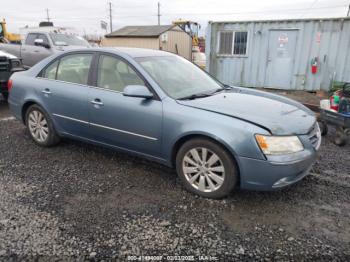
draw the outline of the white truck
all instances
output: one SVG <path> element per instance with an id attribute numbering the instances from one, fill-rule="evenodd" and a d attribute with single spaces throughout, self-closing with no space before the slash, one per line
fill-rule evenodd
<path id="1" fill-rule="evenodd" d="M 81 37 L 73 35 L 53 32 L 43 32 L 41 30 L 28 32 L 21 44 L 10 44 L 6 43 L 0 44 L 0 51 L 4 51 L 17 57 L 21 59 L 24 67 L 29 68 L 45 58 L 53 54 L 71 49 L 86 47 L 90 47 L 89 43 Z"/>

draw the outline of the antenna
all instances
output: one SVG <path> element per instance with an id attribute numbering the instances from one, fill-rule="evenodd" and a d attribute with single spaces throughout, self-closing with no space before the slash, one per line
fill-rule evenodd
<path id="1" fill-rule="evenodd" d="M 160 9 L 160 2 L 158 2 L 158 16 L 157 14 L 158 18 L 158 25 L 160 25 L 160 16 L 161 18 Z"/>

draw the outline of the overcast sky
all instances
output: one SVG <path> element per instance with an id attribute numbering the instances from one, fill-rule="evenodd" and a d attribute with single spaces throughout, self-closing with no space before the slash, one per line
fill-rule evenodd
<path id="1" fill-rule="evenodd" d="M 160 2 L 161 6 L 161 24 L 169 24 L 174 20 L 179 18 L 197 21 L 202 24 L 202 34 L 208 21 L 247 20 L 322 17 L 335 17 L 346 16 L 347 10 L 350 0 L 213 0 L 102 0 L 60 0 L 56 1 L 50 0 L 1 0 L 0 18 L 5 18 L 8 25 L 8 29 L 12 32 L 18 32 L 20 27 L 28 26 L 37 26 L 39 22 L 46 19 L 46 9 L 49 8 L 49 14 L 53 22 L 58 26 L 67 26 L 74 27 L 81 32 L 85 32 L 91 34 L 103 34 L 104 32 L 100 27 L 100 21 L 103 20 L 109 23 L 108 14 L 108 2 L 112 2 L 113 12 L 113 29 L 117 29 L 126 25 L 148 25 L 157 24 L 157 3 Z"/>

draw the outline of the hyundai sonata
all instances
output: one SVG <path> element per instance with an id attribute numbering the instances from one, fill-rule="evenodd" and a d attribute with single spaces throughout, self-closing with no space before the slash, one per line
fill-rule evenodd
<path id="1" fill-rule="evenodd" d="M 41 146 L 54 146 L 63 137 L 77 139 L 138 155 L 176 168 L 178 174 L 187 190 L 205 197 L 218 198 L 225 196 L 237 186 L 245 189 L 258 190 L 273 190 L 293 184 L 306 176 L 315 160 L 316 154 L 321 142 L 320 131 L 314 115 L 310 110 L 295 101 L 279 96 L 255 90 L 228 86 L 221 83 L 188 61 L 176 55 L 160 51 L 125 48 L 99 48 L 101 49 L 77 50 L 61 53 L 44 60 L 27 71 L 14 74 L 9 84 L 11 88 L 9 102 L 12 113 L 26 125 L 34 142 Z"/>

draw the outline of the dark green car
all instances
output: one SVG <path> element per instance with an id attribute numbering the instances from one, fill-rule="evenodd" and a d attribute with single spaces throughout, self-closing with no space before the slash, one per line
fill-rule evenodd
<path id="1" fill-rule="evenodd" d="M 13 73 L 24 70 L 21 60 L 14 56 L 0 50 L 0 92 L 3 96 L 6 101 L 8 97 L 8 86 L 7 88 L 9 78 Z"/>

